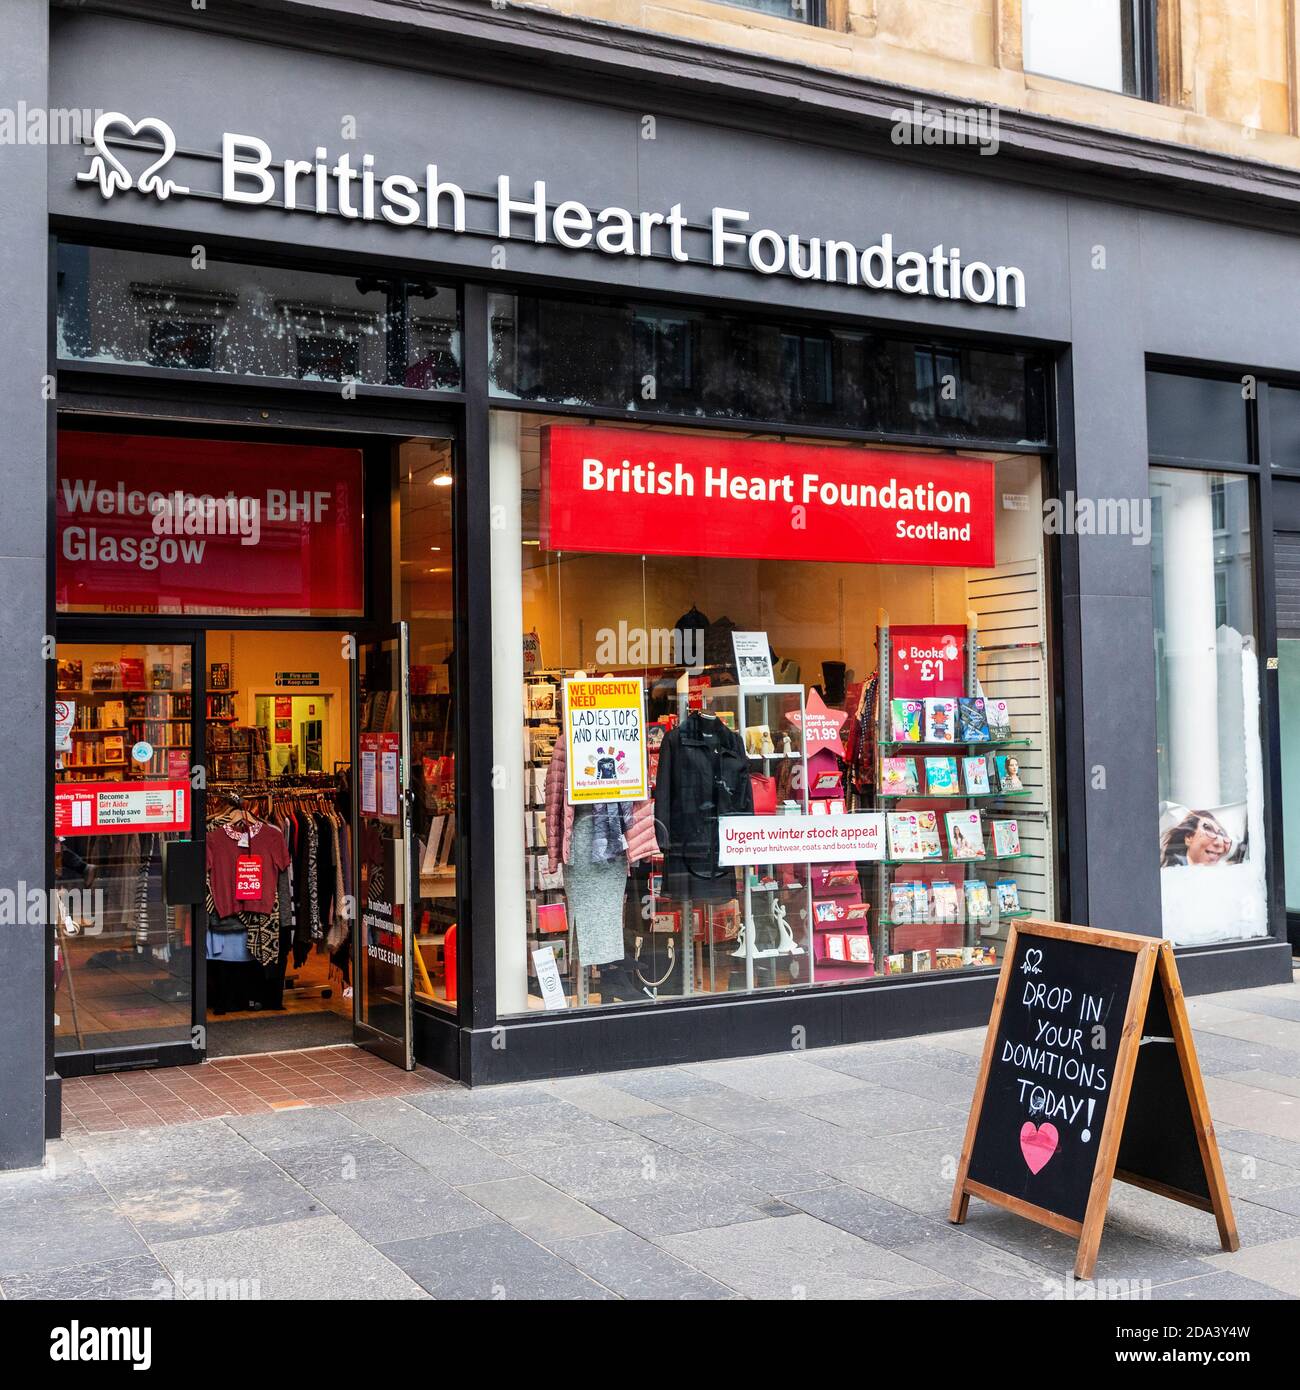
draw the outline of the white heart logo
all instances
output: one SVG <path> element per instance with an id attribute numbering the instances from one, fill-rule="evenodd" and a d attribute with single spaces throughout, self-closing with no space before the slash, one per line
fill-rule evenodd
<path id="1" fill-rule="evenodd" d="M 136 123 L 119 111 L 100 114 L 96 122 L 92 136 L 95 152 L 89 169 L 76 175 L 79 182 L 98 182 L 102 196 L 107 199 L 117 191 L 128 191 L 133 185 L 132 174 L 107 146 L 107 131 L 116 126 L 122 126 L 130 137 L 137 137 L 146 131 L 158 134 L 163 146 L 163 154 L 142 173 L 136 187 L 141 194 L 153 194 L 162 202 L 172 194 L 189 194 L 189 188 L 161 176 L 159 172 L 176 154 L 176 140 L 170 126 L 156 117 L 147 117 Z"/>

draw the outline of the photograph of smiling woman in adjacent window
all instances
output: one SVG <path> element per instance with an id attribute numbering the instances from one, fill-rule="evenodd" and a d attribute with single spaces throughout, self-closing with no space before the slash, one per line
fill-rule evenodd
<path id="1" fill-rule="evenodd" d="M 1185 865 L 1199 866 L 1238 862 L 1243 854 L 1244 846 L 1239 844 L 1234 851 L 1234 839 L 1214 815 L 1206 811 L 1192 811 L 1165 830 L 1161 838 L 1161 867 Z"/>

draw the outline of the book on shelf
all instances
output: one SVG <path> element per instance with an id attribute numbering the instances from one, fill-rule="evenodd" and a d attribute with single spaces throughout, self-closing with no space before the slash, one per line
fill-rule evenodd
<path id="1" fill-rule="evenodd" d="M 916 699 L 890 699 L 890 720 L 891 742 L 921 742 L 923 734 L 924 710 L 924 702 Z"/>
<path id="2" fill-rule="evenodd" d="M 1020 759 L 1014 754 L 998 754 L 995 759 L 997 790 L 1003 793 L 1015 793 L 1022 792 L 1024 788 L 1020 775 Z"/>
<path id="3" fill-rule="evenodd" d="M 1021 910 L 1017 882 L 1012 878 L 1002 878 L 995 882 L 994 889 L 996 893 L 999 912 L 1004 913 L 1017 913 Z"/>
<path id="4" fill-rule="evenodd" d="M 894 925 L 910 924 L 916 920 L 916 898 L 914 892 L 914 885 L 910 882 L 896 882 L 890 885 L 889 906 L 890 919 Z"/>
<path id="5" fill-rule="evenodd" d="M 957 884 L 947 880 L 935 880 L 931 886 L 934 923 L 952 924 L 961 922 L 962 897 Z"/>
<path id="6" fill-rule="evenodd" d="M 124 690 L 142 690 L 146 688 L 145 680 L 144 661 L 138 658 L 121 658 L 118 664 L 120 672 L 121 685 Z"/>
<path id="7" fill-rule="evenodd" d="M 57 670 L 56 683 L 58 692 L 76 692 L 81 690 L 83 677 L 83 668 L 81 660 L 69 659 L 59 659 L 57 663 Z"/>
<path id="8" fill-rule="evenodd" d="M 1013 819 L 991 821 L 993 840 L 993 851 L 996 856 L 1004 856 L 1017 855 L 1022 853 L 1017 821 Z"/>
<path id="9" fill-rule="evenodd" d="M 1012 726 L 1009 702 L 1004 699 L 992 699 L 985 696 L 985 709 L 989 732 L 988 737 L 995 741 L 1009 738 L 1012 733 Z"/>
<path id="10" fill-rule="evenodd" d="M 964 757 L 962 761 L 962 772 L 966 795 L 985 795 L 991 791 L 988 758 L 983 754 Z"/>
<path id="11" fill-rule="evenodd" d="M 917 861 L 942 858 L 941 840 L 936 811 L 922 810 L 899 813 L 887 813 L 887 827 L 891 858 Z"/>
<path id="12" fill-rule="evenodd" d="M 116 688 L 119 683 L 118 662 L 98 661 L 92 664 L 91 675 L 91 691 L 104 691 Z"/>
<path id="13" fill-rule="evenodd" d="M 973 810 L 947 811 L 945 818 L 949 847 L 949 857 L 954 860 L 976 860 L 985 858 L 985 850 L 980 813 Z"/>
<path id="14" fill-rule="evenodd" d="M 967 743 L 986 742 L 989 738 L 989 725 L 983 697 L 958 697 L 958 724 L 960 741 Z"/>
<path id="15" fill-rule="evenodd" d="M 937 796 L 957 796 L 960 792 L 956 759 L 952 756 L 927 756 L 925 760 L 925 769 L 927 794 Z"/>
<path id="16" fill-rule="evenodd" d="M 885 756 L 881 758 L 881 795 L 892 797 L 915 796 L 918 792 L 918 780 L 915 760 L 911 757 Z"/>
<path id="17" fill-rule="evenodd" d="M 992 902 L 987 882 L 976 879 L 967 879 L 963 884 L 966 918 L 969 923 L 986 923 L 992 920 Z"/>
<path id="18" fill-rule="evenodd" d="M 925 743 L 953 743 L 956 738 L 956 721 L 957 703 L 955 699 L 946 697 L 929 697 L 924 700 Z"/>

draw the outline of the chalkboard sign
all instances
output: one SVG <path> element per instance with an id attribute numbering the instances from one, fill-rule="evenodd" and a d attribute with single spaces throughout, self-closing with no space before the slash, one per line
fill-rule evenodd
<path id="1" fill-rule="evenodd" d="M 953 1222 L 964 1222 L 972 1194 L 1080 1239 L 1077 1276 L 1089 1279 L 1094 1266 L 1112 1178 L 1119 1178 L 1215 1213 L 1224 1249 L 1237 1249 L 1237 1239 L 1171 946 L 1159 939 L 1028 919 L 1012 929 L 991 1017 L 950 1212 Z"/>

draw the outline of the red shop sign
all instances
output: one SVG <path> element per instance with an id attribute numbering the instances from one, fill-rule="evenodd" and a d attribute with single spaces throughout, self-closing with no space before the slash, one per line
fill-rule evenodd
<path id="1" fill-rule="evenodd" d="M 55 785 L 55 835 L 71 837 L 75 836 L 151 832 L 184 832 L 190 828 L 190 786 L 186 780 L 61 783 Z"/>
<path id="2" fill-rule="evenodd" d="M 363 612 L 362 547 L 362 458 L 360 450 L 63 431 L 58 443 L 56 602 L 60 612 L 85 612 L 318 616 L 357 616 Z"/>
<path id="3" fill-rule="evenodd" d="M 994 564 L 994 465 L 990 459 L 673 434 L 603 427 L 553 425 L 543 428 L 541 545 L 565 551 L 985 567 Z"/>
<path id="4" fill-rule="evenodd" d="M 966 633 L 964 628 L 947 625 L 890 626 L 890 692 L 893 697 L 915 699 L 930 697 L 958 697 L 966 694 L 965 677 L 965 657 Z"/>

